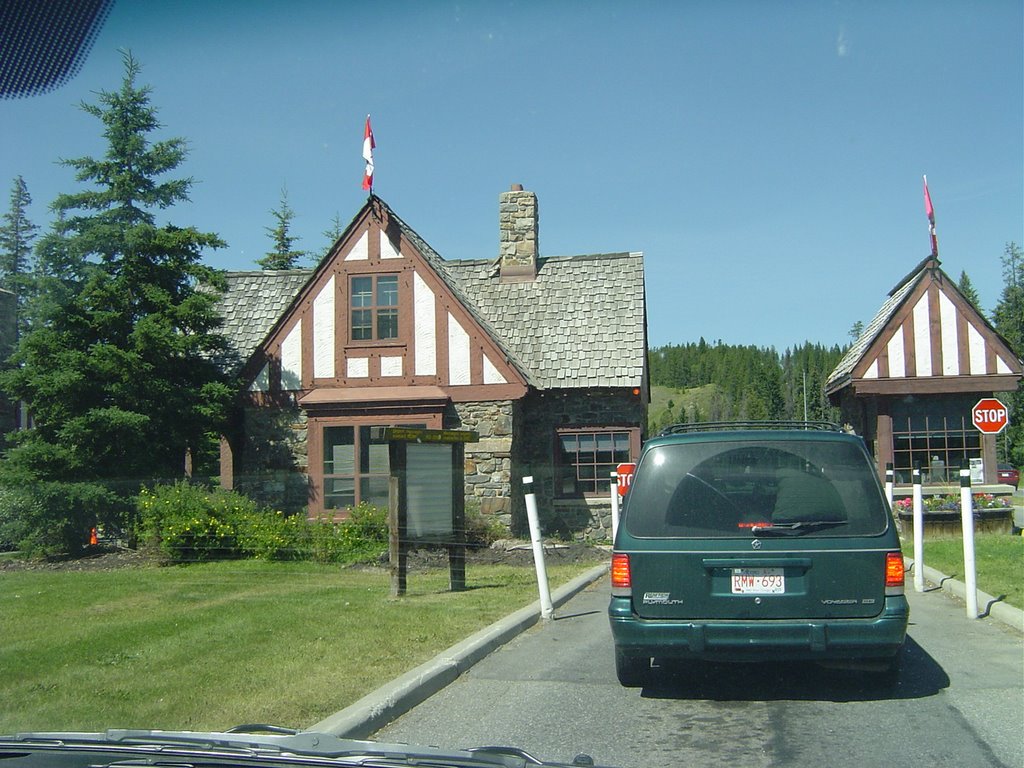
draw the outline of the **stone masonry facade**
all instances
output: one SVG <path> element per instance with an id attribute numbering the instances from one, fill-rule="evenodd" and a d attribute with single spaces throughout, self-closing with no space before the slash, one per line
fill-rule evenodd
<path id="1" fill-rule="evenodd" d="M 306 412 L 296 405 L 282 408 L 247 406 L 244 411 L 244 441 L 235 475 L 235 489 L 270 507 L 288 512 L 304 510 L 308 503 L 309 491 L 307 437 L 308 433 Z"/>
<path id="2" fill-rule="evenodd" d="M 611 510 L 609 497 L 556 499 L 553 455 L 556 428 L 635 423 L 643 408 L 639 398 L 597 391 L 584 398 L 573 392 L 533 393 L 523 401 L 499 401 L 449 404 L 443 418 L 445 428 L 476 431 L 480 440 L 465 446 L 465 494 L 467 509 L 497 519 L 518 536 L 528 535 L 522 477 L 533 476 L 543 534 L 599 541 L 611 538 Z M 292 512 L 306 508 L 309 491 L 306 414 L 298 405 L 284 408 L 248 407 L 245 411 L 245 440 L 235 478 L 236 489 L 271 507 Z M 520 436 L 513 442 L 513 429 Z"/>
<path id="3" fill-rule="evenodd" d="M 499 206 L 499 227 L 500 235 L 499 252 L 503 268 L 511 266 L 533 268 L 539 253 L 539 227 L 537 198 L 534 193 L 523 190 L 516 184 L 513 189 L 500 195 Z"/>
<path id="4" fill-rule="evenodd" d="M 557 429 L 623 425 L 624 430 L 644 422 L 645 407 L 640 398 L 618 391 L 594 389 L 582 395 L 579 391 L 563 390 L 533 392 L 516 404 L 515 431 L 519 437 L 516 444 L 514 461 L 517 479 L 512 513 L 513 531 L 518 534 L 525 525 L 525 504 L 519 479 L 527 474 L 533 476 L 540 520 L 544 534 L 599 541 L 611 539 L 611 508 L 610 493 L 593 498 L 557 498 L 555 491 L 555 468 L 553 459 Z"/>
<path id="5" fill-rule="evenodd" d="M 513 406 L 510 401 L 450 404 L 444 418 L 446 428 L 471 430 L 480 434 L 477 443 L 468 443 L 465 448 L 465 490 L 467 509 L 477 509 L 481 514 L 493 516 L 506 525 L 511 526 L 512 431 Z"/>

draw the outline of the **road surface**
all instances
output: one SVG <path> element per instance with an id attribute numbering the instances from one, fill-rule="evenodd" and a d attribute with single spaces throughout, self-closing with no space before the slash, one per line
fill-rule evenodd
<path id="1" fill-rule="evenodd" d="M 607 576 L 558 609 L 553 620 L 534 627 L 482 661 L 442 691 L 374 735 L 375 739 L 454 747 L 513 743 L 547 760 L 571 760 L 579 751 L 592 755 L 598 764 L 634 768 L 658 766 L 802 766 L 914 768 L 1024 766 L 1024 636 L 991 620 L 968 621 L 963 606 L 939 591 L 917 594 L 909 587 L 912 614 L 904 667 L 895 690 L 871 685 L 855 672 L 794 664 L 716 665 L 663 669 L 659 683 L 641 690 L 620 688 L 615 677 L 607 616 Z"/>

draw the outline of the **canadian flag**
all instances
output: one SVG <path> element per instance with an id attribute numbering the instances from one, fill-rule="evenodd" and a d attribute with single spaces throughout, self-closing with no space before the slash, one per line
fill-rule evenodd
<path id="1" fill-rule="evenodd" d="M 927 177 L 924 175 L 924 193 L 925 209 L 929 224 L 929 231 L 932 249 L 932 256 L 937 258 L 938 254 L 937 238 L 935 224 L 934 210 L 928 188 Z"/>
<path id="2" fill-rule="evenodd" d="M 372 190 L 373 182 L 374 165 L 373 160 L 373 151 L 375 144 L 369 114 L 366 119 L 363 144 L 362 155 L 366 163 L 362 185 L 363 190 Z"/>

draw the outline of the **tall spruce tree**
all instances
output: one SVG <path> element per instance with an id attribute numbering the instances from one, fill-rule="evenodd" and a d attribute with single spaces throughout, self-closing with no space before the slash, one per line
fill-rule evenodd
<path id="1" fill-rule="evenodd" d="M 1006 243 L 1002 259 L 1004 284 L 999 303 L 993 313 L 993 321 L 997 330 L 1011 345 L 1018 356 L 1024 355 L 1024 252 L 1015 242 Z"/>
<path id="2" fill-rule="evenodd" d="M 1018 357 L 1024 356 L 1024 253 L 1015 242 L 1006 243 L 1002 260 L 1004 284 L 1000 299 L 993 313 L 993 323 L 996 329 L 1007 341 Z M 1004 459 L 1019 467 L 1024 466 L 1024 382 L 1012 393 L 1008 393 L 1009 405 L 1011 413 L 1010 424 L 999 443 Z"/>
<path id="3" fill-rule="evenodd" d="M 29 271 L 33 244 L 39 228 L 29 220 L 27 210 L 32 201 L 25 180 L 19 175 L 14 179 L 10 196 L 10 209 L 3 215 L 0 227 L 0 287 L 10 291 L 16 295 L 19 309 L 19 329 L 24 330 L 20 310 L 27 298 L 31 283 Z"/>
<path id="4" fill-rule="evenodd" d="M 959 290 L 964 297 L 979 313 L 983 313 L 980 303 L 980 299 L 973 284 L 965 270 L 962 270 L 957 285 Z"/>
<path id="5" fill-rule="evenodd" d="M 43 283 L 38 322 L 20 342 L 13 360 L 18 366 L 0 376 L 0 387 L 29 406 L 35 428 L 16 434 L 2 467 L 7 481 L 92 485 L 124 498 L 141 482 L 182 476 L 186 453 L 207 445 L 227 407 L 232 392 L 212 360 L 223 350 L 214 288 L 222 283 L 219 273 L 201 264 L 202 250 L 225 245 L 217 235 L 167 223 L 158 225 L 155 214 L 187 199 L 192 179 L 164 179 L 185 160 L 185 140 L 151 141 L 150 135 L 160 127 L 148 88 L 135 85 L 141 67 L 128 51 L 123 54 L 125 74 L 119 91 L 99 93 L 98 104 L 81 104 L 82 109 L 102 122 L 107 148 L 104 157 L 61 160 L 88 189 L 58 196 L 52 207 L 58 219 L 38 248 L 42 271 L 53 279 Z"/>
<path id="6" fill-rule="evenodd" d="M 337 212 L 332 219 L 330 227 L 321 234 L 327 239 L 327 243 L 322 250 L 320 254 L 321 259 L 327 256 L 331 249 L 344 232 L 345 226 Z"/>
<path id="7" fill-rule="evenodd" d="M 279 207 L 270 211 L 276 222 L 275 227 L 265 227 L 266 231 L 274 243 L 273 249 L 257 262 L 263 270 L 286 270 L 298 268 L 298 261 L 306 256 L 305 251 L 296 249 L 295 244 L 298 238 L 290 234 L 291 223 L 296 213 L 289 207 L 287 189 L 282 189 Z"/>

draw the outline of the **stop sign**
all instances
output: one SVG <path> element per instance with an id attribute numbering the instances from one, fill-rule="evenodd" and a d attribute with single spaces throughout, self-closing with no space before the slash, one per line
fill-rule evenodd
<path id="1" fill-rule="evenodd" d="M 621 463 L 616 467 L 617 479 L 617 492 L 620 497 L 624 497 L 631 487 L 633 476 L 636 467 L 635 463 Z"/>
<path id="2" fill-rule="evenodd" d="M 982 398 L 973 408 L 971 413 L 973 425 L 984 434 L 998 434 L 1009 424 L 1007 407 L 996 398 Z"/>

